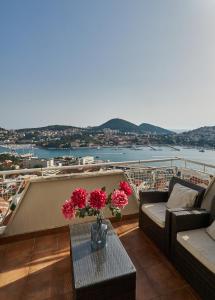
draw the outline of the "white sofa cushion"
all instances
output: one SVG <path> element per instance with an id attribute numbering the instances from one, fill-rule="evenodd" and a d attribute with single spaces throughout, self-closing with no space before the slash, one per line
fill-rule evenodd
<path id="1" fill-rule="evenodd" d="M 209 234 L 211 238 L 215 240 L 215 222 L 214 220 L 210 226 L 206 228 L 207 233 Z"/>
<path id="2" fill-rule="evenodd" d="M 212 272 L 215 273 L 215 242 L 207 233 L 204 227 L 200 229 L 197 229 L 188 231 L 180 232 L 177 235 L 177 241 L 187 250 L 198 260 L 208 269 Z"/>
<path id="3" fill-rule="evenodd" d="M 143 204 L 141 208 L 143 212 L 159 226 L 162 228 L 166 227 L 165 226 L 165 222 L 166 210 L 166 203 L 164 202 L 159 202 L 157 203 L 151 203 Z"/>
<path id="4" fill-rule="evenodd" d="M 0 226 L 0 235 L 4 234 L 5 230 L 6 230 L 6 226 Z"/>
<path id="5" fill-rule="evenodd" d="M 210 183 L 206 191 L 202 201 L 201 208 L 205 209 L 210 212 L 212 205 L 213 199 L 215 195 L 215 178 L 214 176 Z"/>
<path id="6" fill-rule="evenodd" d="M 193 207 L 197 196 L 198 195 L 198 191 L 196 191 L 180 184 L 176 183 L 174 186 L 169 198 L 166 204 L 167 208 L 184 208 Z"/>

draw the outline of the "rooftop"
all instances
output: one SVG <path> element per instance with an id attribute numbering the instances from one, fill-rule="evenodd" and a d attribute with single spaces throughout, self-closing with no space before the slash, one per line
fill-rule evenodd
<path id="1" fill-rule="evenodd" d="M 33 234 L 27 239 L 4 243 L 0 245 L 1 264 L 0 267 L 0 299 L 38 299 L 43 300 L 54 299 L 74 299 L 72 293 L 72 281 L 70 251 L 68 227 L 63 227 L 57 231 L 44 234 Z M 195 300 L 199 299 L 196 293 L 174 268 L 171 264 L 138 227 L 137 219 L 132 219 L 124 221 L 113 223 L 114 227 L 137 270 L 136 295 L 136 300 L 147 300 L 151 299 L 156 300 L 165 300 L 174 298 L 176 300 Z"/>

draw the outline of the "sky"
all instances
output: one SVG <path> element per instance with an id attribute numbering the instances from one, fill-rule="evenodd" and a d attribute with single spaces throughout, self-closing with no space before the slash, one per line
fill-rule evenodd
<path id="1" fill-rule="evenodd" d="M 209 0 L 70 0 L 0 0 L 0 127 L 11 129 L 27 127 L 36 127 L 54 124 L 64 124 L 84 127 L 98 125 L 112 118 L 122 118 L 137 124 L 145 122 L 171 129 L 190 129 L 202 126 L 214 126 L 215 104 L 215 0 Z"/>

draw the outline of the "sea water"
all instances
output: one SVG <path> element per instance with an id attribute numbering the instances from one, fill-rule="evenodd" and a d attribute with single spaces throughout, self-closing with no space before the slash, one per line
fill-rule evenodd
<path id="1" fill-rule="evenodd" d="M 66 149 L 46 149 L 42 148 L 24 149 L 15 149 L 18 154 L 31 153 L 35 156 L 48 159 L 56 157 L 65 156 L 83 157 L 84 156 L 94 156 L 95 159 L 116 162 L 126 161 L 158 159 L 174 157 L 179 157 L 187 159 L 195 160 L 201 162 L 215 165 L 215 150 L 205 150 L 205 152 L 199 152 L 199 149 L 192 148 L 176 147 L 181 151 L 177 151 L 169 147 L 164 146 L 158 147 L 158 146 L 154 148 L 157 150 L 153 150 L 148 147 L 142 147 L 133 149 L 131 148 L 115 148 L 117 147 L 109 148 L 88 148 Z M 10 149 L 0 147 L 0 153 L 10 151 Z"/>

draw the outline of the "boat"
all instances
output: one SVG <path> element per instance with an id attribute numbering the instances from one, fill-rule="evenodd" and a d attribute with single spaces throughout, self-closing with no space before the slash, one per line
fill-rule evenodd
<path id="1" fill-rule="evenodd" d="M 26 153 L 18 155 L 21 157 L 19 158 L 32 158 L 33 157 L 33 153 Z"/>
<path id="2" fill-rule="evenodd" d="M 137 150 L 135 151 L 139 150 L 143 150 L 135 145 L 132 145 L 131 150 Z"/>

